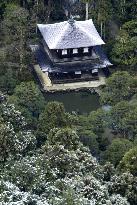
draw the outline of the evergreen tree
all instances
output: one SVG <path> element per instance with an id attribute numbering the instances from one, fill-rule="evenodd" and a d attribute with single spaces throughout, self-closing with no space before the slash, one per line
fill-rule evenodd
<path id="1" fill-rule="evenodd" d="M 132 141 L 136 138 L 137 134 L 137 125 L 136 127 L 137 113 L 136 106 L 130 104 L 130 103 L 123 101 L 120 102 L 114 106 L 113 106 L 108 115 L 109 115 L 108 120 L 108 124 L 111 129 L 117 133 L 119 133 L 123 138 L 127 138 L 132 140 Z"/>
<path id="2" fill-rule="evenodd" d="M 7 6 L 6 9 L 4 16 L 3 26 L 4 32 L 4 41 L 6 50 L 7 58 L 8 56 L 7 61 L 9 61 L 18 63 L 19 71 L 21 72 L 26 68 L 27 60 L 27 42 L 29 31 L 29 23 L 28 25 L 29 20 L 29 16 L 28 12 L 24 9 L 16 5 L 12 4 L 11 4 Z"/>
<path id="3" fill-rule="evenodd" d="M 102 90 L 101 95 L 101 101 L 104 105 L 105 104 L 113 105 L 123 100 L 128 100 L 132 92 L 131 87 L 132 78 L 128 72 L 124 71 L 117 71 L 110 77 L 106 80 L 106 87 Z"/>
<path id="4" fill-rule="evenodd" d="M 106 36 L 106 27 L 107 23 L 111 20 L 112 16 L 112 5 L 110 0 L 98 0 L 98 12 L 97 10 L 98 15 L 97 19 L 98 23 L 99 26 L 100 24 L 100 30 L 101 38 L 102 36 L 105 40 Z"/>
<path id="5" fill-rule="evenodd" d="M 119 168 L 123 171 L 128 171 L 135 176 L 137 176 L 137 147 L 135 147 L 131 149 L 126 153 L 125 154 L 119 165 Z"/>
<path id="6" fill-rule="evenodd" d="M 137 46 L 137 39 L 136 32 L 137 22 L 136 20 L 132 20 L 125 23 L 122 27 L 118 36 L 116 40 L 116 42 L 112 51 L 112 58 L 114 61 L 114 62 L 123 66 L 128 66 L 128 68 L 136 68 L 137 62 L 137 57 L 136 52 Z"/>
<path id="7" fill-rule="evenodd" d="M 133 144 L 129 140 L 125 139 L 121 139 L 117 138 L 118 139 L 114 139 L 111 144 L 112 145 L 109 145 L 105 153 L 105 160 L 107 160 L 113 164 L 115 166 L 117 166 L 126 152 L 131 148 L 132 148 Z"/>
<path id="8" fill-rule="evenodd" d="M 31 126 L 33 128 L 37 127 L 36 126 L 36 121 L 39 117 L 40 114 L 43 109 L 44 111 L 45 102 L 44 98 L 39 88 L 33 81 L 28 81 L 30 82 L 23 82 L 15 88 L 14 93 L 9 99 L 10 102 L 15 104 L 16 107 L 20 109 L 23 114 L 26 118 L 28 122 Z"/>

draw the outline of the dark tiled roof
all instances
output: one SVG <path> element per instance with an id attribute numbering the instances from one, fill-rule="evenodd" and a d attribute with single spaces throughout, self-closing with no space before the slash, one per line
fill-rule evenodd
<path id="1" fill-rule="evenodd" d="M 50 49 L 63 49 L 72 48 L 87 47 L 99 45 L 105 44 L 104 43 L 97 31 L 93 23 L 92 19 L 84 21 L 73 21 L 75 22 L 69 21 L 65 21 L 60 23 L 50 24 L 45 24 L 47 25 L 42 24 L 38 24 L 38 27 L 43 37 L 47 44 Z"/>

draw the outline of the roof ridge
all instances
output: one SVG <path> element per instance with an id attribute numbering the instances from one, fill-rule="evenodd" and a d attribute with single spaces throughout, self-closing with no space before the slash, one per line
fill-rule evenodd
<path id="1" fill-rule="evenodd" d="M 63 30 L 61 35 L 58 34 L 59 38 L 58 38 L 57 42 L 55 42 L 57 44 L 54 44 L 54 43 L 53 41 L 52 46 L 53 44 L 56 46 L 57 46 L 59 42 L 63 37 L 65 32 L 66 32 L 68 25 L 68 24 L 66 24 L 66 25 Z M 66 23 L 69 23 L 67 21 L 66 21 Z"/>

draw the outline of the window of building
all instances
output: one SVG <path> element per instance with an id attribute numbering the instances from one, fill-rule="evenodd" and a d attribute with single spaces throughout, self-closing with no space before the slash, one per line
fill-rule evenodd
<path id="1" fill-rule="evenodd" d="M 81 75 L 81 71 L 75 71 L 76 76 L 77 75 Z"/>
<path id="2" fill-rule="evenodd" d="M 98 73 L 98 69 L 93 69 L 92 72 L 92 74 Z"/>
<path id="3" fill-rule="evenodd" d="M 84 48 L 83 52 L 86 53 L 88 53 L 88 48 Z"/>
<path id="4" fill-rule="evenodd" d="M 77 49 L 73 49 L 73 54 L 77 54 L 78 53 L 78 49 L 76 48 Z"/>
<path id="5" fill-rule="evenodd" d="M 67 55 L 67 49 L 63 49 L 65 50 L 62 50 L 62 55 Z"/>

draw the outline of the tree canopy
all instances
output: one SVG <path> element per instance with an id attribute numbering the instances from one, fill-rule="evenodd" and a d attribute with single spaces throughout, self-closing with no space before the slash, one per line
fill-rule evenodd
<path id="1" fill-rule="evenodd" d="M 106 83 L 106 87 L 104 89 L 101 94 L 101 101 L 104 105 L 105 104 L 113 105 L 123 100 L 127 100 L 131 94 L 131 86 L 132 78 L 128 72 L 124 71 L 116 71 L 111 77 L 107 79 Z"/>
<path id="2" fill-rule="evenodd" d="M 0 0 L 0 48 L 0 204 L 5 205 L 91 205 L 137 205 L 137 88 L 137 71 L 136 73 L 137 62 L 137 1 L 135 0 L 69 0 Z M 97 30 L 106 44 L 104 49 L 110 60 L 114 65 L 109 68 L 111 75 L 106 80 L 106 85 L 98 87 L 93 90 L 98 92 L 101 103 L 100 108 L 88 113 L 81 113 L 75 110 L 69 113 L 63 103 L 54 101 L 49 101 L 48 96 L 44 94 L 35 75 L 32 64 L 35 64 L 37 61 L 30 51 L 30 45 L 38 44 L 40 40 L 40 36 L 37 27 L 37 23 L 54 23 L 67 20 L 72 15 L 74 19 L 81 20 L 92 18 Z M 89 107 L 94 103 L 91 99 Z M 70 97 L 69 102 L 75 100 Z M 89 90 L 87 95 L 92 95 Z M 82 109 L 85 110 L 86 102 Z"/>

